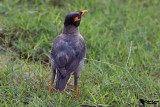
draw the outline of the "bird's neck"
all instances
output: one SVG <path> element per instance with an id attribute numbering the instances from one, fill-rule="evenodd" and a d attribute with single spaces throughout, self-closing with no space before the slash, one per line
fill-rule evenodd
<path id="1" fill-rule="evenodd" d="M 63 33 L 66 34 L 75 34 L 73 35 L 79 34 L 79 28 L 75 26 L 71 25 L 65 26 L 64 24 Z"/>

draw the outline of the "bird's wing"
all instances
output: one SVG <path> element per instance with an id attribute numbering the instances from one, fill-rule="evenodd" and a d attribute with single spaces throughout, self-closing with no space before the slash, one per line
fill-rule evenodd
<path id="1" fill-rule="evenodd" d="M 54 58 L 55 63 L 56 67 L 61 73 L 63 77 L 64 77 L 74 71 L 78 66 L 81 60 L 84 58 L 85 54 L 85 44 L 83 38 L 79 37 L 80 38 L 65 37 L 67 38 L 63 37 L 60 36 L 56 38 L 54 44 L 53 48 L 51 52 L 51 53 Z"/>

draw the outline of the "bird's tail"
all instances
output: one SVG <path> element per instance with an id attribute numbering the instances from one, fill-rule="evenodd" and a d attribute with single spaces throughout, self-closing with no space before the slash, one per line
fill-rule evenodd
<path id="1" fill-rule="evenodd" d="M 69 74 L 64 77 L 63 76 L 61 72 L 59 71 L 58 70 L 57 75 L 56 88 L 56 90 L 63 91 L 65 88 L 67 83 L 70 78 L 71 74 Z"/>

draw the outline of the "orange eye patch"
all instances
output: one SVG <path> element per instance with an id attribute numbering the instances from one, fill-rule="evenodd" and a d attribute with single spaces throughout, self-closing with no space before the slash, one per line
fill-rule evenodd
<path id="1" fill-rule="evenodd" d="M 78 16 L 76 18 L 75 16 L 74 22 L 79 21 L 80 21 L 81 18 Z"/>

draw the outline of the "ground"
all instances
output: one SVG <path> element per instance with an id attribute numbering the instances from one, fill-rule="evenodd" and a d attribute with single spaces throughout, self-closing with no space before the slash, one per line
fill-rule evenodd
<path id="1" fill-rule="evenodd" d="M 93 0 L 82 0 L 20 0 L 1 0 L 0 3 L 0 106 L 68 106 L 70 107 L 90 105 L 95 106 L 142 106 L 140 99 L 147 101 L 159 101 L 158 103 L 153 105 L 156 107 L 160 106 L 160 26 L 160 0 Z M 86 59 L 80 78 L 79 88 L 81 97 L 81 99 L 77 101 L 73 83 L 73 76 L 65 91 L 61 93 L 55 92 L 55 82 L 50 95 L 48 91 L 50 82 L 50 75 L 51 77 L 49 58 L 50 52 L 54 39 L 62 32 L 64 19 L 67 14 L 74 11 L 78 11 L 81 10 L 89 10 L 83 17 L 79 28 L 82 36 L 84 37 L 87 48 Z M 149 105 L 146 101 L 144 105 L 152 106 L 153 104 Z"/>

